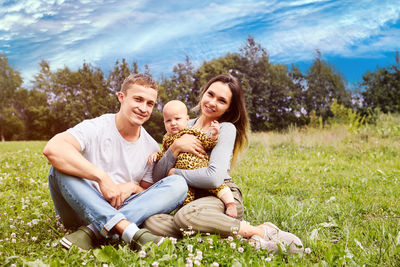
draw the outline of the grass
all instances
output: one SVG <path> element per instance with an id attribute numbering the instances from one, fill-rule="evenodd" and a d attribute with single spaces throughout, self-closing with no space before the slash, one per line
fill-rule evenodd
<path id="1" fill-rule="evenodd" d="M 300 266 L 339 266 L 343 265 L 390 266 L 400 266 L 400 116 L 381 115 L 376 125 L 369 125 L 354 129 L 343 126 L 333 126 L 326 129 L 290 129 L 285 133 L 252 133 L 250 148 L 233 173 L 234 180 L 242 190 L 246 209 L 244 218 L 253 224 L 271 221 L 283 229 L 297 234 L 311 250 L 311 254 L 289 255 L 283 253 L 273 256 L 262 250 L 257 250 L 241 239 L 222 239 L 215 235 L 200 235 L 188 236 L 177 242 L 169 240 L 160 247 L 148 246 L 140 253 L 130 251 L 126 245 L 107 246 L 87 252 L 82 252 L 75 249 L 68 251 L 60 247 L 58 240 L 65 234 L 65 230 L 57 221 L 47 185 L 48 162 L 40 153 L 46 142 L 6 142 L 0 144 L 0 265 L 11 266 L 65 266 L 95 265 L 124 266 L 136 265 L 143 266 L 185 266 L 188 258 L 207 267 L 217 262 L 220 266 L 275 266 L 279 265 Z"/>

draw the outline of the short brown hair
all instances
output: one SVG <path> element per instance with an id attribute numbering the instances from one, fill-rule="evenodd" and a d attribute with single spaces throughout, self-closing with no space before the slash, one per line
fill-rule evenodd
<path id="1" fill-rule="evenodd" d="M 158 90 L 158 88 L 157 84 L 153 79 L 152 77 L 146 74 L 142 74 L 138 73 L 139 74 L 132 74 L 125 78 L 125 79 L 121 87 L 121 92 L 126 93 L 126 92 L 130 86 L 134 85 L 134 84 L 142 86 L 156 90 Z"/>

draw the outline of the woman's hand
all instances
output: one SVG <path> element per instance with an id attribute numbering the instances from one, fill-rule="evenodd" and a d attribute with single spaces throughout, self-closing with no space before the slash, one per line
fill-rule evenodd
<path id="1" fill-rule="evenodd" d="M 188 134 L 184 134 L 184 135 L 174 141 L 172 145 L 170 147 L 172 154 L 176 157 L 181 153 L 191 153 L 201 158 L 203 158 L 206 153 L 199 139 L 193 135 Z"/>

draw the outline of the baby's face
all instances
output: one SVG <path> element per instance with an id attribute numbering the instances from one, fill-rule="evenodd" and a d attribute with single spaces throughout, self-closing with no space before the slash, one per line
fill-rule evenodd
<path id="1" fill-rule="evenodd" d="M 165 129 L 166 129 L 167 133 L 172 135 L 177 133 L 181 130 L 185 128 L 186 128 L 187 125 L 189 120 L 189 117 L 185 109 L 172 107 L 167 108 L 169 109 L 163 111 Z"/>

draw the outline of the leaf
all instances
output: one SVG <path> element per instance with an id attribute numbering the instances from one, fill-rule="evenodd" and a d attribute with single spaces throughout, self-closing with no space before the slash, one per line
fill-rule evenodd
<path id="1" fill-rule="evenodd" d="M 93 252 L 93 253 L 98 260 L 102 262 L 107 262 L 109 263 L 119 261 L 119 256 L 115 248 L 111 246 L 107 246 L 101 249 L 95 249 Z"/>
<path id="2" fill-rule="evenodd" d="M 313 229 L 310 235 L 310 240 L 315 240 L 317 238 L 318 234 L 318 229 Z"/>
<path id="3" fill-rule="evenodd" d="M 360 242 L 356 239 L 354 239 L 355 243 L 366 253 L 365 249 L 364 248 L 361 243 L 362 242 Z"/>
<path id="4" fill-rule="evenodd" d="M 337 227 L 339 226 L 335 223 L 331 222 L 327 223 L 329 222 L 322 222 L 324 223 L 320 223 L 319 225 L 325 228 Z"/>

